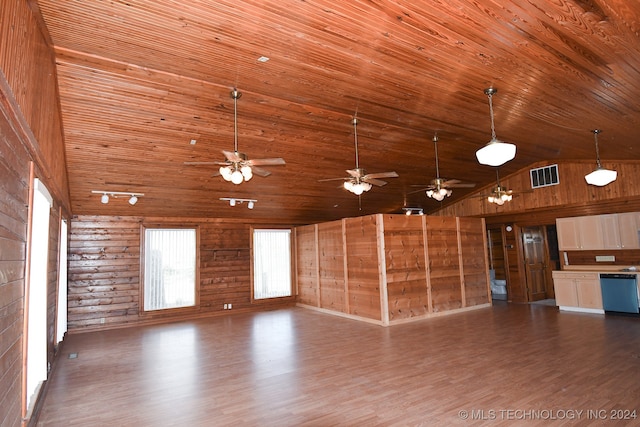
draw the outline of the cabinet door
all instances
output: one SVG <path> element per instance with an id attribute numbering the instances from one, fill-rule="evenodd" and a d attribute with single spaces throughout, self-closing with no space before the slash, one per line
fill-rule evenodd
<path id="1" fill-rule="evenodd" d="M 599 216 L 602 229 L 603 249 L 621 249 L 621 238 L 619 228 L 619 222 L 617 214 L 610 214 L 606 215 Z"/>
<path id="2" fill-rule="evenodd" d="M 584 279 L 576 279 L 576 287 L 579 306 L 584 308 L 603 309 L 601 290 L 599 279 L 592 279 L 586 278 Z"/>
<path id="3" fill-rule="evenodd" d="M 563 251 L 572 250 L 580 250 L 580 240 L 578 222 L 578 218 L 557 218 L 556 223 L 557 233 L 559 250 Z"/>
<path id="4" fill-rule="evenodd" d="M 592 250 L 603 249 L 604 244 L 603 241 L 602 225 L 599 216 L 586 216 L 582 217 L 577 217 L 578 221 L 578 225 L 579 239 L 581 243 L 580 249 L 585 250 Z"/>
<path id="5" fill-rule="evenodd" d="M 574 279 L 556 278 L 554 280 L 554 287 L 556 303 L 557 306 L 564 306 L 577 307 L 579 306 L 576 288 L 576 284 Z"/>
<path id="6" fill-rule="evenodd" d="M 626 213 L 618 214 L 618 223 L 620 239 L 620 247 L 623 249 L 636 249 L 640 248 L 640 213 L 634 212 Z"/>

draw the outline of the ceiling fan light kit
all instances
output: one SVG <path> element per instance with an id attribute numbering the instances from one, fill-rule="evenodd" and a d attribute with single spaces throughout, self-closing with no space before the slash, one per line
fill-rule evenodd
<path id="1" fill-rule="evenodd" d="M 597 166 L 595 170 L 585 176 L 585 179 L 588 184 L 596 186 L 605 186 L 617 179 L 617 171 L 613 170 L 609 170 L 602 167 L 600 159 L 598 143 L 598 139 L 597 137 L 601 130 L 596 129 L 592 131 L 594 133 L 596 152 L 597 162 Z"/>
<path id="2" fill-rule="evenodd" d="M 513 159 L 516 153 L 516 148 L 515 144 L 508 143 L 498 140 L 496 136 L 494 121 L 494 116 L 492 102 L 492 96 L 497 92 L 497 88 L 488 88 L 483 92 L 487 95 L 489 102 L 491 123 L 492 139 L 482 148 L 476 151 L 476 156 L 479 163 L 482 164 L 492 166 L 499 166 Z"/>

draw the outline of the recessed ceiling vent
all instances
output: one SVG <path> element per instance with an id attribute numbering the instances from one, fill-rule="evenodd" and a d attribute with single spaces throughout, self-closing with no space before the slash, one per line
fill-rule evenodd
<path id="1" fill-rule="evenodd" d="M 555 185 L 559 185 L 559 178 L 557 164 L 547 166 L 530 170 L 531 184 L 532 188 L 537 188 Z"/>

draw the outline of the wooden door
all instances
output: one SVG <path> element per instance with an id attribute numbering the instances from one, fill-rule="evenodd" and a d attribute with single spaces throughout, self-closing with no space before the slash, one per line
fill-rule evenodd
<path id="1" fill-rule="evenodd" d="M 522 236 L 528 299 L 530 302 L 540 300 L 547 298 L 547 289 L 548 287 L 547 280 L 545 246 L 543 227 L 522 227 Z"/>

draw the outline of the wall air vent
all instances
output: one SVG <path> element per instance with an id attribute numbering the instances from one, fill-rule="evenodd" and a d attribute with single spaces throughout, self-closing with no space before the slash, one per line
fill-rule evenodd
<path id="1" fill-rule="evenodd" d="M 559 183 L 559 178 L 557 164 L 547 166 L 530 170 L 531 184 L 532 188 L 538 188 L 547 186 L 558 185 Z"/>

